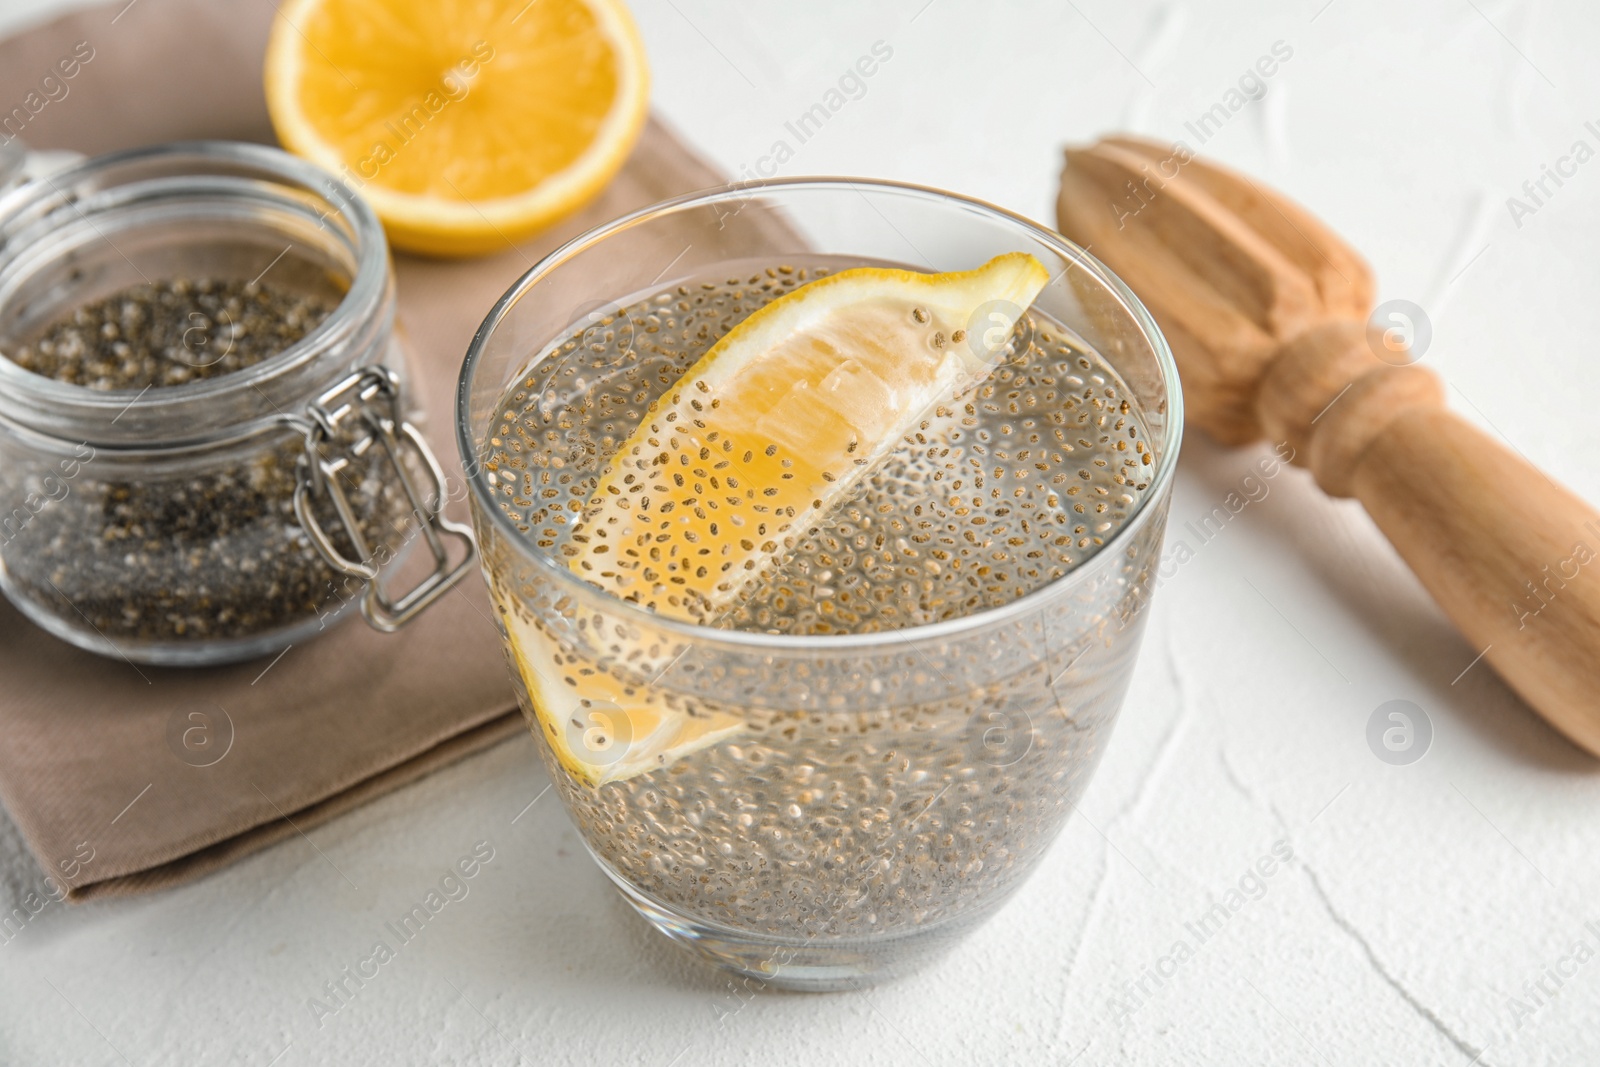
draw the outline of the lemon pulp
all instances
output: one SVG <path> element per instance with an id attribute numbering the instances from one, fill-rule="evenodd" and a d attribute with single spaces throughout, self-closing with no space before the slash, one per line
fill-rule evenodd
<path id="1" fill-rule="evenodd" d="M 342 176 L 371 201 L 397 247 L 438 254 L 470 254 L 502 248 L 574 210 L 600 190 L 621 165 L 645 122 L 649 79 L 642 43 L 621 0 L 291 0 L 281 6 L 269 39 L 265 78 L 269 112 L 283 145 Z"/>

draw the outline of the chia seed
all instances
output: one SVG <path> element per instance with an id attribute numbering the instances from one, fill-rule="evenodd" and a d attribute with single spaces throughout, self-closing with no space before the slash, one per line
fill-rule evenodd
<path id="1" fill-rule="evenodd" d="M 81 446 L 74 461 L 42 456 L 0 468 L 0 546 L 8 592 L 36 616 L 41 611 L 76 631 L 86 623 L 102 638 L 136 656 L 139 646 L 249 638 L 325 619 L 362 590 L 324 562 L 295 516 L 293 503 L 303 442 L 297 433 L 287 430 L 256 437 L 255 442 L 164 456 L 157 450 L 133 455 Z M 28 371 L 96 391 L 161 389 L 236 373 L 279 354 L 314 330 L 338 306 L 337 294 L 313 295 L 258 282 L 177 278 L 127 289 L 75 310 L 5 356 Z M 343 486 L 369 545 L 391 549 L 402 542 L 411 516 L 403 494 L 373 448 L 340 475 Z M 314 506 L 324 528 L 347 558 L 357 555 L 331 505 Z"/>
<path id="2" fill-rule="evenodd" d="M 524 706 L 551 779 L 587 845 L 659 926 L 661 913 L 712 928 L 700 951 L 783 982 L 787 964 L 865 971 L 946 947 L 1015 891 L 1074 808 L 1103 749 L 1137 653 L 1137 627 L 1159 550 L 1160 522 L 1148 523 L 1111 559 L 1098 554 L 1149 488 L 1146 423 L 1111 365 L 1038 309 L 1029 311 L 990 377 L 925 422 L 848 499 L 837 504 L 728 610 L 704 623 L 751 633 L 828 635 L 901 632 L 1007 606 L 1090 562 L 1096 570 L 1073 594 L 1000 625 L 883 653 L 743 654 L 667 636 L 612 610 L 581 602 L 522 553 L 484 544 L 509 636 L 549 651 L 561 681 L 523 687 Z M 622 301 L 616 314 L 561 342 L 512 384 L 490 426 L 484 463 L 498 508 L 533 548 L 560 559 L 612 453 L 648 411 L 720 338 L 796 285 L 860 262 L 819 256 L 790 269 L 726 264 L 696 283 Z M 679 713 L 742 720 L 740 733 L 660 767 L 596 787 L 574 777 L 550 743 L 549 708 L 586 707 L 598 678 Z M 706 493 L 721 520 L 755 529 L 763 517 L 753 498 Z M 728 452 L 723 467 L 684 466 L 689 477 L 743 475 L 753 456 Z M 932 321 L 926 308 L 911 309 L 914 322 Z M 787 462 L 777 441 L 764 454 Z"/>
<path id="3" fill-rule="evenodd" d="M 85 305 L 48 328 L 39 339 L 9 355 L 13 362 L 27 370 L 60 381 L 104 391 L 183 385 L 251 367 L 297 343 L 331 313 L 338 302 L 323 297 L 293 292 L 260 282 L 179 279 L 129 288 L 97 302 Z"/>

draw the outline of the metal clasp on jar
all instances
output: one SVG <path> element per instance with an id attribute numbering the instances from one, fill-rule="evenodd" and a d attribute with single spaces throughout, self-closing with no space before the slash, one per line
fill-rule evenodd
<path id="1" fill-rule="evenodd" d="M 293 501 L 296 517 L 321 557 L 339 573 L 367 582 L 361 605 L 362 614 L 375 629 L 393 633 L 435 601 L 465 576 L 478 554 L 473 530 L 444 517 L 445 477 L 431 449 L 402 410 L 399 378 L 385 366 L 373 366 L 354 372 L 318 396 L 300 416 L 286 416 L 284 420 L 305 434 L 305 450 L 298 463 L 298 480 Z M 375 549 L 365 535 L 341 480 L 354 460 L 364 458 L 375 447 L 381 448 L 433 555 L 434 570 L 413 588 L 394 599 L 383 589 L 383 567 L 375 562 Z M 348 558 L 332 540 L 312 507 L 318 498 L 329 501 L 359 559 Z M 424 496 L 406 462 L 407 452 L 421 463 L 432 483 L 431 492 Z M 465 556 L 452 567 L 445 540 L 449 536 L 465 544 Z M 351 438 L 352 426 L 366 431 Z"/>

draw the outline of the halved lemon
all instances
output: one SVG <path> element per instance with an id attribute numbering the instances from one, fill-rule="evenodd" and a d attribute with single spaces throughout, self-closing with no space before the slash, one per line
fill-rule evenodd
<path id="1" fill-rule="evenodd" d="M 440 255 L 476 254 L 505 248 L 583 205 L 615 174 L 636 141 L 647 114 L 648 68 L 637 28 L 619 0 L 285 0 L 274 23 L 266 52 L 265 81 L 269 112 L 283 146 L 338 174 L 368 198 L 398 248 Z"/>
<path id="2" fill-rule="evenodd" d="M 1011 252 L 971 271 L 934 274 L 879 268 L 850 269 L 807 284 L 763 307 L 726 334 L 654 405 L 607 465 L 571 536 L 570 569 L 591 583 L 671 617 L 708 623 L 727 610 L 823 514 L 849 494 L 880 460 L 965 387 L 983 379 L 998 362 L 1018 320 L 1049 278 L 1033 255 Z M 632 684 L 569 653 L 516 611 L 505 611 L 507 627 L 542 730 L 558 759 L 577 779 L 596 786 L 641 774 L 735 735 L 743 726 L 738 714 L 669 709 L 649 684 Z"/>

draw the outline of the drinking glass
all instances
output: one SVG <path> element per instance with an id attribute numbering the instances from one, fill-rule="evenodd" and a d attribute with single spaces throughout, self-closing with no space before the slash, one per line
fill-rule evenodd
<path id="1" fill-rule="evenodd" d="M 1103 752 L 1133 669 L 1158 559 L 1181 432 L 1181 396 L 1171 352 L 1144 307 L 1103 265 L 1058 234 L 990 205 L 946 192 L 875 180 L 801 179 L 757 183 L 671 199 L 579 236 L 535 265 L 499 300 L 471 343 L 459 385 L 457 429 L 486 576 L 494 594 L 520 699 L 554 785 L 598 865 L 653 927 L 712 962 L 775 987 L 816 990 L 859 987 L 925 965 L 994 913 L 1037 865 L 1084 789 Z M 1037 256 L 1051 278 L 1032 306 L 1109 364 L 1143 422 L 1148 478 L 1126 517 L 1076 567 L 985 609 L 903 628 L 818 634 L 696 625 L 659 615 L 577 578 L 562 556 L 501 506 L 507 489 L 484 464 L 499 406 L 564 350 L 558 343 L 589 326 L 585 340 L 644 325 L 617 314 L 618 302 L 674 287 L 755 256 L 773 264 L 825 254 L 842 263 L 895 263 L 930 271 L 967 269 L 1014 250 Z M 735 716 L 745 727 L 735 736 L 638 776 L 593 787 L 567 770 L 523 678 L 516 640 L 537 642 L 574 672 L 602 671 L 682 713 Z M 582 398 L 551 425 L 535 461 L 553 489 L 581 503 L 621 439 L 584 426 Z M 628 748 L 611 723 L 592 756 L 601 763 Z M 594 736 L 593 721 L 561 723 L 574 746 Z M 562 379 L 581 392 L 628 368 Z M 658 396 L 673 378 L 641 373 L 639 389 Z"/>

